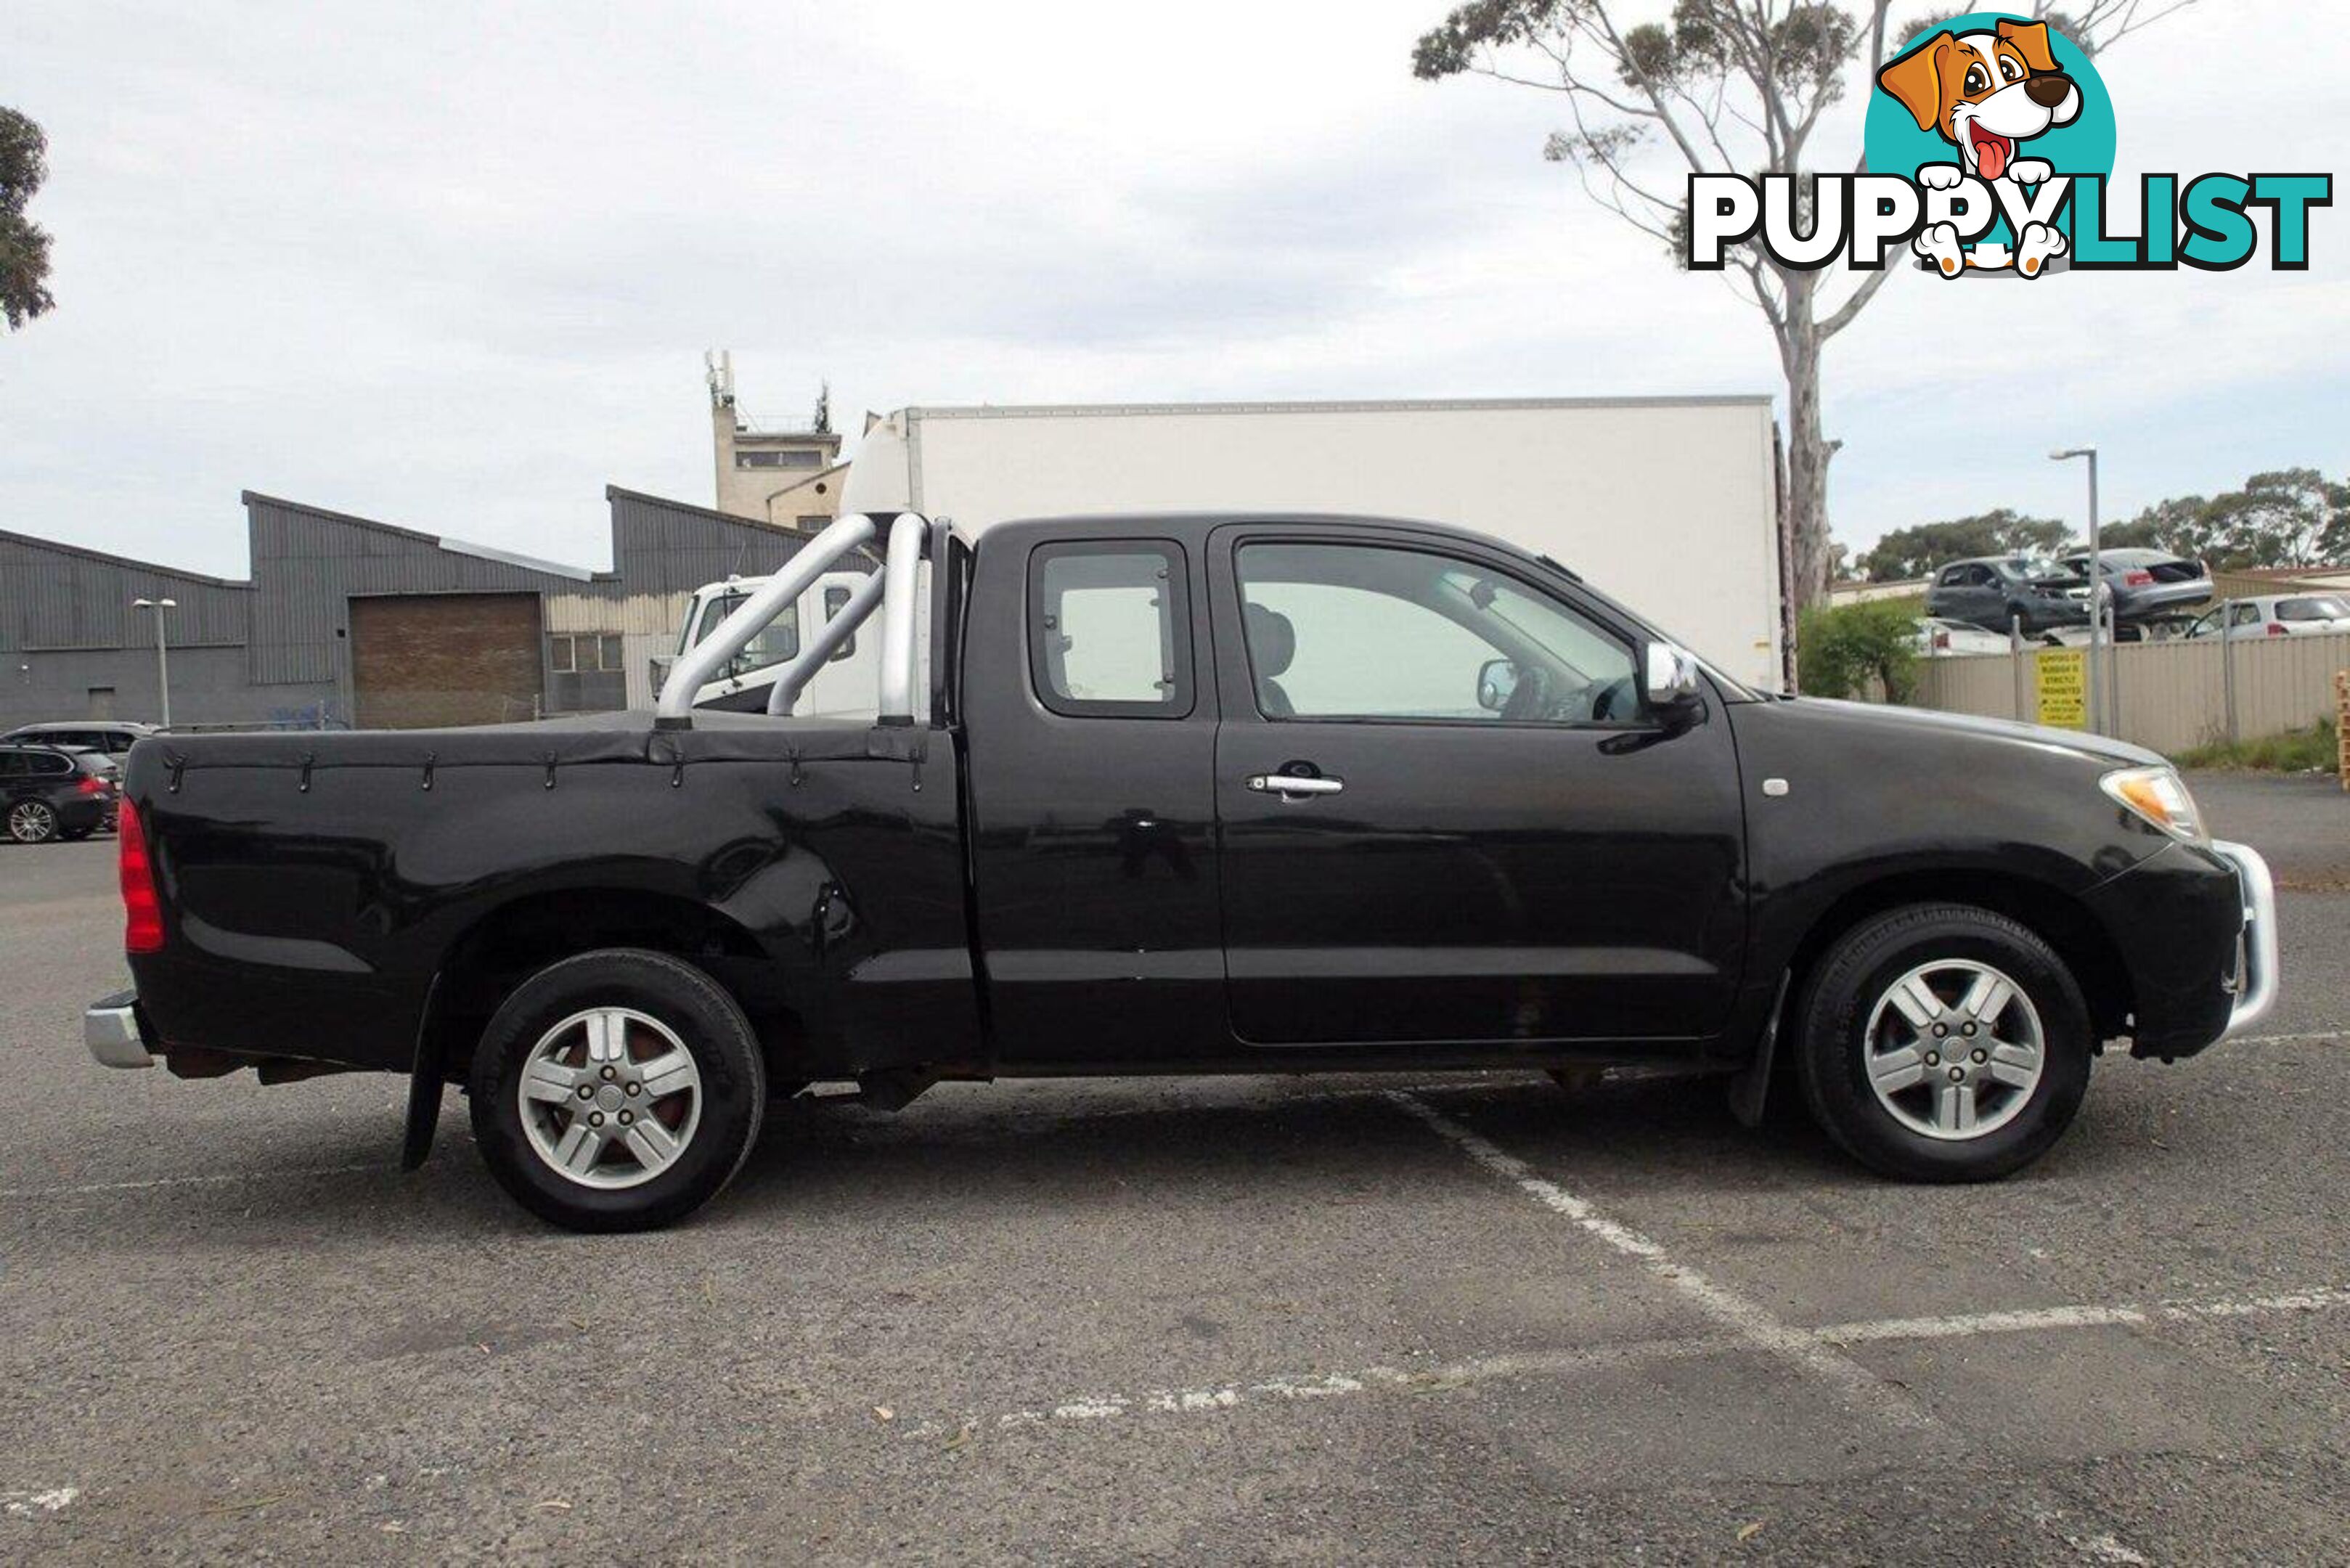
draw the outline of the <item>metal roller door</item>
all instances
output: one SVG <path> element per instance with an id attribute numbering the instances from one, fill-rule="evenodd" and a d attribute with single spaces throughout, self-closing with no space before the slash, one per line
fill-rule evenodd
<path id="1" fill-rule="evenodd" d="M 535 594 L 462 594 L 351 598 L 348 605 L 356 722 L 362 728 L 410 728 L 512 722 L 534 717 L 542 684 L 541 606 Z"/>

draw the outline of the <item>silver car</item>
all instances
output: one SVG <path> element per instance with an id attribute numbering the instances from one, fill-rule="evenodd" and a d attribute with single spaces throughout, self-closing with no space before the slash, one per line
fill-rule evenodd
<path id="1" fill-rule="evenodd" d="M 2102 581 L 2108 591 L 2114 620 L 2127 622 L 2176 615 L 2209 601 L 2214 592 L 2205 564 L 2153 549 L 2129 548 L 2101 551 Z M 2063 566 L 2085 581 L 2089 576 L 2090 556 L 2085 551 L 2061 558 Z"/>
<path id="2" fill-rule="evenodd" d="M 2190 638 L 2216 637 L 2220 633 L 2222 617 L 2226 622 L 2226 635 L 2230 639 L 2292 636 L 2324 635 L 2350 632 L 2350 595 L 2327 592 L 2306 592 L 2237 599 L 2216 608 L 2198 619 L 2189 632 Z"/>

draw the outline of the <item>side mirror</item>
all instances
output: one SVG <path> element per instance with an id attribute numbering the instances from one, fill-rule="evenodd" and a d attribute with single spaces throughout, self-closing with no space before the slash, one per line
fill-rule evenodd
<path id="1" fill-rule="evenodd" d="M 1661 716 L 1685 711 L 1695 705 L 1700 687 L 1697 659 L 1687 650 L 1669 642 L 1656 641 L 1646 644 L 1643 650 L 1643 695 L 1649 709 Z"/>
<path id="2" fill-rule="evenodd" d="M 1514 661 L 1505 659 L 1497 659 L 1485 662 L 1481 668 L 1477 682 L 1476 700 L 1480 709 L 1498 713 L 1505 708 L 1515 689 L 1520 675 Z"/>

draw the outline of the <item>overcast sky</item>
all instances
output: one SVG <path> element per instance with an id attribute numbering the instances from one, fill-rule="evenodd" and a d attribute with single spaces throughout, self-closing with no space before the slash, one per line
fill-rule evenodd
<path id="1" fill-rule="evenodd" d="M 235 576 L 246 571 L 239 491 L 250 488 L 586 566 L 607 565 L 606 482 L 708 504 L 712 493 L 702 350 L 731 346 L 746 411 L 797 423 L 828 376 L 839 420 L 912 403 L 1779 391 L 1769 332 L 1716 278 L 1682 275 L 1538 156 L 1557 107 L 1544 95 L 1480 80 L 1413 81 L 1409 49 L 1445 0 L 1200 0 L 1177 7 L 892 0 L 892 4 L 124 5 L 14 0 L 0 16 L 0 99 L 47 128 L 53 175 L 31 211 L 55 234 L 57 312 L 0 340 L 0 526 Z M 1858 545 L 1889 527 L 2005 504 L 2079 521 L 2080 472 L 2045 461 L 2052 443 L 2102 446 L 2107 515 L 2285 464 L 2350 470 L 2350 202 L 2314 215 L 2311 271 L 2058 275 L 2023 285 L 1898 277 L 1828 353 L 1835 532 Z M 2350 130 L 2350 45 L 2337 6 L 2296 0 L 2209 0 L 2120 46 L 2105 62 L 2120 123 L 2120 172 L 2342 169 Z M 1821 141 L 1857 149 L 1856 112 Z"/>

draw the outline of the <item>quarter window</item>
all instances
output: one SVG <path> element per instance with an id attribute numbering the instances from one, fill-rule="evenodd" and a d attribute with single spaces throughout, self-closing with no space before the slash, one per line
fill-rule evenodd
<path id="1" fill-rule="evenodd" d="M 1032 674 L 1039 700 L 1051 711 L 1071 716 L 1183 717 L 1192 710 L 1192 685 L 1189 606 L 1183 554 L 1171 541 L 1140 540 L 1072 543 L 1042 546 L 1031 557 L 1029 622 Z"/>
<path id="2" fill-rule="evenodd" d="M 1259 711 L 1270 719 L 1392 720 L 1615 725 L 1641 720 L 1632 647 L 1559 601 L 1482 564 L 1427 552 L 1338 544 L 1266 544 L 1243 546 L 1237 555 L 1246 641 Z"/>
<path id="3" fill-rule="evenodd" d="M 853 596 L 851 590 L 844 587 L 834 587 L 826 588 L 823 597 L 824 618 L 826 625 L 829 625 L 847 605 Z M 831 661 L 843 661 L 854 656 L 856 639 L 855 633 L 851 633 L 831 658 Z"/>

